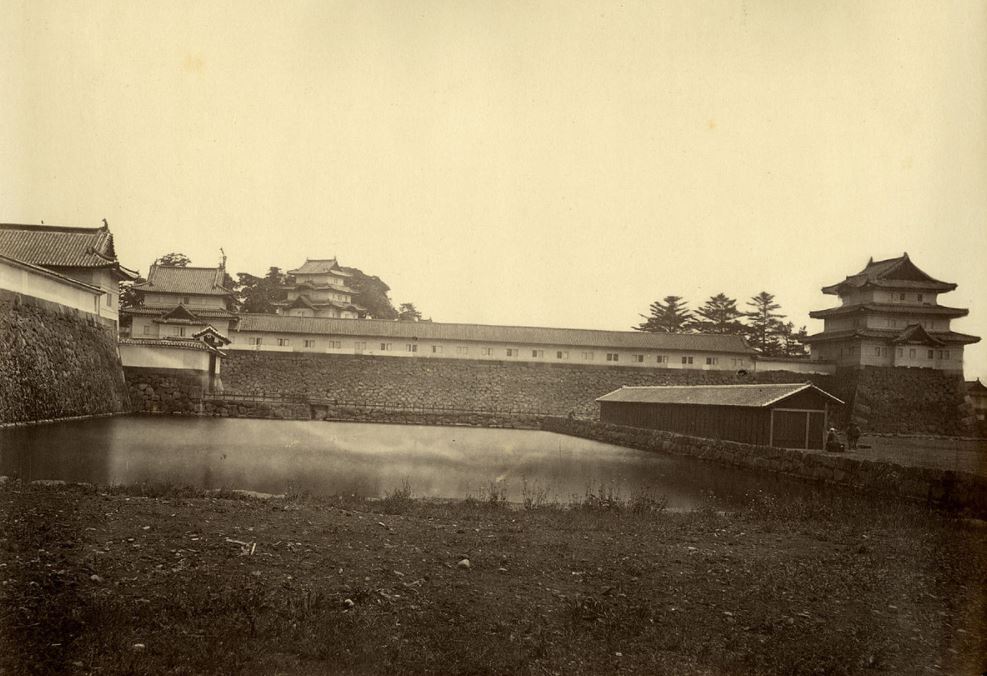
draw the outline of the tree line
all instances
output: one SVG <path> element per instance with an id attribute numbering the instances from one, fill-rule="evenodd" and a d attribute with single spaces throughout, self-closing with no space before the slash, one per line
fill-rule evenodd
<path id="1" fill-rule="evenodd" d="M 707 299 L 703 305 L 694 311 L 690 310 L 686 301 L 680 296 L 670 295 L 650 304 L 650 315 L 640 315 L 644 322 L 631 328 L 640 331 L 659 333 L 697 333 L 739 335 L 744 337 L 751 346 L 768 356 L 802 356 L 806 355 L 804 343 L 807 333 L 805 325 L 797 330 L 791 321 L 785 321 L 786 316 L 780 312 L 781 306 L 775 300 L 775 295 L 762 291 L 746 301 L 747 311 L 737 308 L 737 300 L 721 292 Z"/>
<path id="2" fill-rule="evenodd" d="M 224 286 L 234 294 L 230 310 L 246 313 L 274 313 L 277 308 L 276 303 L 287 299 L 286 287 L 293 283 L 293 278 L 277 266 L 270 266 L 265 274 L 261 276 L 239 271 L 235 278 L 225 272 Z M 355 291 L 352 297 L 353 304 L 365 308 L 369 316 L 378 319 L 413 321 L 422 321 L 422 314 L 413 303 L 402 303 L 395 309 L 389 296 L 390 287 L 378 276 L 366 274 L 358 268 L 340 266 L 341 270 L 350 274 L 347 285 Z M 142 302 L 140 292 L 132 288 L 134 284 L 147 281 L 141 278 L 133 282 L 121 282 L 120 303 L 122 308 L 139 306 Z M 155 262 L 158 266 L 188 267 L 192 260 L 185 254 L 174 252 L 159 257 Z"/>

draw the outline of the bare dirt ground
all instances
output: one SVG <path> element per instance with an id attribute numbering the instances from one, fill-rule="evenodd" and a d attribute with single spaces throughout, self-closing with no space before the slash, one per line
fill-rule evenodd
<path id="1" fill-rule="evenodd" d="M 847 451 L 846 456 L 894 462 L 900 464 L 966 472 L 987 476 L 987 440 L 947 438 L 892 437 L 870 436 L 864 435 L 860 440 L 860 445 L 869 446 L 855 451 Z"/>
<path id="2" fill-rule="evenodd" d="M 658 500 L 615 501 L 604 495 L 588 495 L 579 505 L 506 506 L 500 498 L 443 503 L 418 501 L 399 491 L 382 501 L 251 498 L 172 488 L 101 489 L 83 486 L 40 486 L 10 482 L 0 487 L 0 674 L 300 673 L 706 674 L 727 673 L 980 673 L 987 665 L 984 585 L 987 568 L 987 530 L 984 525 L 911 506 L 824 492 L 787 501 L 758 495 L 737 512 L 664 513 Z"/>

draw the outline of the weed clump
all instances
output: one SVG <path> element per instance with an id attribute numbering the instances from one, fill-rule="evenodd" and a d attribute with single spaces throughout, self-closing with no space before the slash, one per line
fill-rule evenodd
<path id="1" fill-rule="evenodd" d="M 403 514 L 408 512 L 415 503 L 413 496 L 413 492 L 409 479 L 404 479 L 401 486 L 385 493 L 384 497 L 380 502 L 383 513 L 388 514 Z"/>

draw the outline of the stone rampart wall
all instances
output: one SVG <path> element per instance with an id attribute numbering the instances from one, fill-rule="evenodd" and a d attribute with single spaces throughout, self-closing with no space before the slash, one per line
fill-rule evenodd
<path id="1" fill-rule="evenodd" d="M 734 371 L 669 370 L 622 367 L 475 361 L 456 359 L 422 359 L 320 354 L 231 351 L 223 363 L 223 381 L 226 391 L 249 394 L 303 395 L 346 403 L 388 407 L 444 407 L 532 414 L 573 415 L 584 418 L 598 418 L 596 398 L 625 385 L 715 384 L 813 381 L 829 391 L 833 385 L 830 376 L 779 372 L 759 372 L 739 377 Z"/>
<path id="2" fill-rule="evenodd" d="M 202 409 L 201 401 L 208 385 L 208 375 L 205 371 L 173 369 L 159 369 L 128 366 L 124 369 L 134 411 L 142 413 L 185 414 L 191 415 L 201 413 Z"/>
<path id="3" fill-rule="evenodd" d="M 913 433 L 952 435 L 973 434 L 975 423 L 972 409 L 965 399 L 965 389 L 962 376 L 957 373 L 921 368 L 866 367 L 862 369 L 842 370 L 836 376 L 842 390 L 848 393 L 849 414 L 854 416 L 866 432 Z"/>
<path id="4" fill-rule="evenodd" d="M 21 423 L 85 416 L 127 412 L 131 409 L 128 393 L 116 347 L 116 332 L 113 323 L 94 315 L 51 302 L 0 289 L 0 424 Z"/>
<path id="5" fill-rule="evenodd" d="M 592 421 L 558 418 L 545 418 L 542 429 L 632 448 L 695 457 L 723 464 L 784 474 L 814 481 L 838 485 L 874 493 L 922 501 L 983 516 L 987 514 L 987 478 L 967 473 L 916 467 L 908 467 L 891 463 L 856 459 L 833 454 L 756 446 L 727 441 L 691 437 L 661 431 L 611 425 Z"/>

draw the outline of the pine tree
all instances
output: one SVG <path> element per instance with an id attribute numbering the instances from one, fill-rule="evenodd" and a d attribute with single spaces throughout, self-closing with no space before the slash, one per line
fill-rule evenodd
<path id="1" fill-rule="evenodd" d="M 640 331 L 656 333 L 682 333 L 687 332 L 693 319 L 692 313 L 686 307 L 686 302 L 679 296 L 670 295 L 663 298 L 664 302 L 656 301 L 650 305 L 651 316 L 640 315 L 645 321 L 633 328 Z"/>
<path id="2" fill-rule="evenodd" d="M 763 291 L 750 299 L 746 304 L 753 309 L 746 313 L 748 338 L 752 346 L 768 356 L 778 356 L 782 351 L 779 338 L 784 326 L 781 320 L 786 316 L 775 311 L 780 310 L 780 305 L 774 302 L 775 298 L 773 294 Z"/>
<path id="3" fill-rule="evenodd" d="M 709 298 L 703 306 L 696 311 L 697 318 L 691 326 L 702 333 L 723 334 L 742 334 L 744 328 L 739 320 L 744 314 L 736 307 L 736 300 L 728 297 L 722 292 Z"/>

